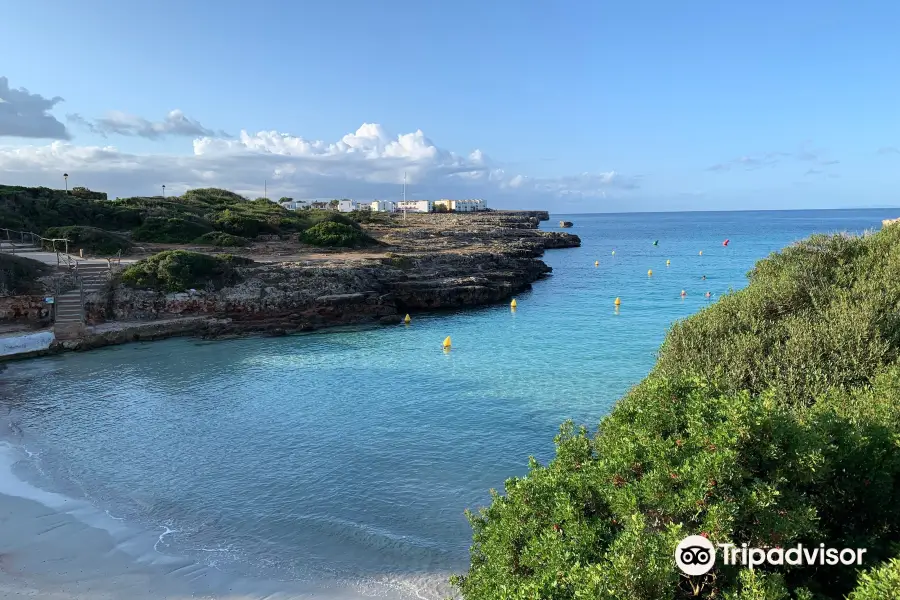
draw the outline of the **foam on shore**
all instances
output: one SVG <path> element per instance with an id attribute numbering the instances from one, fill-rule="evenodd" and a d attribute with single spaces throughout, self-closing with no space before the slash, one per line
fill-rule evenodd
<path id="1" fill-rule="evenodd" d="M 97 509 L 88 502 L 38 488 L 16 476 L 13 467 L 18 461 L 28 458 L 27 453 L 7 442 L 0 442 L 0 597 L 64 600 L 110 600 L 114 599 L 149 600 L 200 598 L 236 600 L 283 599 L 356 600 L 371 598 L 434 600 L 447 597 L 446 577 L 433 574 L 397 578 L 392 576 L 364 581 L 337 583 L 332 582 L 310 583 L 269 581 L 236 577 L 191 560 L 163 555 L 156 549 L 173 530 L 167 527 L 158 533 L 140 529 Z"/>

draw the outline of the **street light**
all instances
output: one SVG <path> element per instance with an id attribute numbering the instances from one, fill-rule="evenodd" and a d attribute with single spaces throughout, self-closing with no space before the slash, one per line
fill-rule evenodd
<path id="1" fill-rule="evenodd" d="M 67 186 L 68 173 L 64 173 L 65 187 L 66 192 L 68 192 L 68 184 Z"/>
<path id="2" fill-rule="evenodd" d="M 162 193 L 164 199 L 165 197 L 165 192 L 166 186 L 164 183 L 162 186 Z"/>

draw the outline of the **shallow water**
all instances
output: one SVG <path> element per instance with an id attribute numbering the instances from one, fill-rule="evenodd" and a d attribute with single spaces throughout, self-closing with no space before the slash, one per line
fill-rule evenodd
<path id="1" fill-rule="evenodd" d="M 552 439 L 562 421 L 570 418 L 594 428 L 613 402 L 647 373 L 669 325 L 746 282 L 745 275 L 756 260 L 814 232 L 855 231 L 876 228 L 898 210 L 717 213 L 678 213 L 568 216 L 583 242 L 582 248 L 549 251 L 544 258 L 555 274 L 518 298 L 515 313 L 507 305 L 436 315 L 414 314 L 411 325 L 353 329 L 287 337 L 208 342 L 185 339 L 130 345 L 12 364 L 0 376 L 1 413 L 8 413 L 5 438 L 31 455 L 14 466 L 17 475 L 43 488 L 88 501 L 111 518 L 152 532 L 156 552 L 192 558 L 229 574 L 295 582 L 318 582 L 366 596 L 440 598 L 448 573 L 466 569 L 471 533 L 462 511 L 487 503 L 489 488 L 501 488 L 506 477 L 524 473 L 529 454 L 544 462 L 553 456 Z M 443 353 L 440 341 L 452 335 L 453 350 Z"/>

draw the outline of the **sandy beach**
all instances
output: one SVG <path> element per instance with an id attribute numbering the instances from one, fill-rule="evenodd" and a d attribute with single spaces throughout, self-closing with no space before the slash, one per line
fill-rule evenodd
<path id="1" fill-rule="evenodd" d="M 191 561 L 165 555 L 156 551 L 155 546 L 166 532 L 142 531 L 101 512 L 88 503 L 36 488 L 15 476 L 14 467 L 22 451 L 6 442 L 0 442 L 0 598 L 66 600 L 148 600 L 177 599 L 268 600 L 299 599 L 346 600 L 370 597 L 393 598 L 423 598 L 408 586 L 385 583 L 383 590 L 307 585 L 298 583 L 243 579 Z"/>

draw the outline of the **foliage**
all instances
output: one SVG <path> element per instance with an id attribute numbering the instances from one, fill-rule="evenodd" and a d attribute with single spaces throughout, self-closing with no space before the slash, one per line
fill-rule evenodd
<path id="1" fill-rule="evenodd" d="M 380 212 L 376 212 L 369 210 L 357 210 L 346 214 L 348 218 L 357 223 L 364 223 L 368 224 L 373 223 L 390 223 L 390 216 L 388 213 Z"/>
<path id="2" fill-rule="evenodd" d="M 324 222 L 329 222 L 342 224 L 361 231 L 361 225 L 349 215 L 336 212 L 319 210 L 311 213 L 312 224 L 316 224 Z"/>
<path id="3" fill-rule="evenodd" d="M 112 202 L 80 198 L 72 195 L 68 195 L 63 191 L 40 187 L 33 188 L 17 186 L 0 186 L 0 223 L 4 227 L 35 232 L 40 232 L 52 227 L 78 225 L 91 226 L 108 230 L 128 230 L 141 224 L 141 211 Z"/>
<path id="4" fill-rule="evenodd" d="M 781 397 L 803 403 L 835 386 L 845 389 L 866 384 L 880 366 L 897 360 L 900 349 L 900 227 L 888 227 L 877 234 L 860 237 L 817 235 L 759 262 L 749 275 L 751 281 L 745 289 L 727 295 L 693 317 L 674 325 L 661 349 L 657 369 L 662 375 L 693 371 L 727 389 L 747 389 L 757 392 L 773 386 Z"/>
<path id="5" fill-rule="evenodd" d="M 895 559 L 880 567 L 863 573 L 860 578 L 858 587 L 848 596 L 848 600 L 882 600 L 890 598 L 896 598 L 900 593 L 900 559 Z"/>
<path id="6" fill-rule="evenodd" d="M 317 246 L 332 247 L 362 247 L 372 245 L 375 241 L 359 229 L 343 223 L 327 220 L 319 223 L 304 232 L 302 239 L 305 243 Z"/>
<path id="7" fill-rule="evenodd" d="M 214 231 L 205 234 L 193 241 L 198 244 L 210 245 L 220 247 L 238 247 L 245 246 L 250 242 L 245 238 L 218 231 Z"/>
<path id="8" fill-rule="evenodd" d="M 858 566 L 782 567 L 753 571 L 720 564 L 704 577 L 687 578 L 677 571 L 673 558 L 674 545 L 688 534 L 705 534 L 714 542 L 761 547 L 816 546 L 867 548 L 863 568 L 897 557 L 900 532 L 900 337 L 897 326 L 900 293 L 900 227 L 860 238 L 818 236 L 760 262 L 751 273 L 751 285 L 672 328 L 663 346 L 656 370 L 617 403 L 593 436 L 567 422 L 556 439 L 556 458 L 544 466 L 531 459 L 528 475 L 506 481 L 505 494 L 493 493 L 491 505 L 470 516 L 475 538 L 468 573 L 452 578 L 466 600 L 649 599 L 713 598 L 774 600 L 840 598 L 851 591 L 859 576 Z M 898 581 L 896 565 L 861 577 L 857 600 L 891 597 L 877 594 Z"/>
<path id="9" fill-rule="evenodd" d="M 126 238 L 118 234 L 92 227 L 84 226 L 49 227 L 42 235 L 47 238 L 69 239 L 68 247 L 70 252 L 76 252 L 80 249 L 88 254 L 106 256 L 116 255 L 120 251 L 124 254 L 131 249 L 132 243 Z"/>
<path id="10" fill-rule="evenodd" d="M 252 201 L 232 192 L 214 188 L 190 190 L 179 197 L 134 197 L 110 201 L 97 199 L 103 194 L 91 193 L 86 197 L 79 197 L 55 189 L 0 186 L 0 221 L 7 227 L 39 232 L 48 228 L 76 225 L 89 226 L 112 231 L 134 231 L 133 239 L 146 242 L 169 243 L 188 243 L 207 232 L 218 231 L 245 237 L 254 237 L 261 234 L 281 234 L 301 232 L 313 224 L 308 218 L 263 198 Z"/>
<path id="11" fill-rule="evenodd" d="M 142 225 L 133 231 L 133 240 L 161 243 L 187 243 L 213 230 L 209 225 L 201 221 L 180 218 L 150 217 L 145 220 Z"/>
<path id="12" fill-rule="evenodd" d="M 241 280 L 237 267 L 249 265 L 251 260 L 230 255 L 210 255 L 180 250 L 173 250 L 159 253 L 140 261 L 129 267 L 122 273 L 121 279 L 124 284 L 137 288 L 147 288 L 168 292 L 179 292 L 194 288 L 205 288 L 210 286 L 216 289 L 237 283 Z"/>
<path id="13" fill-rule="evenodd" d="M 42 290 L 38 283 L 37 278 L 50 272 L 50 268 L 44 263 L 28 258 L 0 252 L 0 296 L 34 294 L 40 294 Z"/>
<path id="14" fill-rule="evenodd" d="M 447 213 L 451 212 L 450 208 L 447 205 L 443 204 L 435 204 L 433 207 L 433 212 L 436 213 Z"/>

